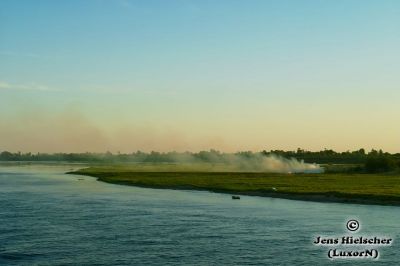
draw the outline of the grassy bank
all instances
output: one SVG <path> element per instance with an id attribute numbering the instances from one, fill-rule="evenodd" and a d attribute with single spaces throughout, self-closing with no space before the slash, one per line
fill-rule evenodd
<path id="1" fill-rule="evenodd" d="M 211 169 L 220 171 L 209 171 L 209 166 L 196 167 L 167 165 L 156 166 L 152 165 L 139 165 L 133 166 L 121 165 L 119 166 L 104 166 L 92 167 L 75 171 L 70 174 L 86 175 L 96 177 L 101 181 L 111 183 L 153 188 L 184 189 L 205 190 L 209 191 L 236 194 L 264 196 L 282 198 L 316 201 L 342 202 L 367 204 L 396 205 L 400 206 L 400 174 L 354 174 L 342 173 L 308 174 L 285 174 L 229 172 L 215 166 Z"/>

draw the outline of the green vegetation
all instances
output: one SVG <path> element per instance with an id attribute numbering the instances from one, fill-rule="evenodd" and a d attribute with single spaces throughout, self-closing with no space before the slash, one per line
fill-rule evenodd
<path id="1" fill-rule="evenodd" d="M 370 173 L 386 172 L 395 170 L 400 166 L 399 162 L 392 158 L 388 156 L 383 156 L 379 155 L 377 156 L 370 156 L 366 161 L 365 166 L 365 170 Z"/>
<path id="2" fill-rule="evenodd" d="M 73 172 L 71 174 L 87 175 L 96 177 L 101 181 L 112 183 L 154 188 L 186 189 L 203 190 L 236 194 L 254 195 L 305 200 L 343 202 L 390 205 L 400 205 L 400 174 L 395 173 L 387 174 L 362 174 L 342 173 L 308 174 L 286 174 L 254 173 L 234 172 L 224 171 L 223 166 L 201 165 L 153 165 L 116 165 L 92 167 Z"/>

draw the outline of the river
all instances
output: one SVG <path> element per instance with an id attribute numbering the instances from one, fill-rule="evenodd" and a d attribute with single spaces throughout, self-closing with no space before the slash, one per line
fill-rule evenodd
<path id="1" fill-rule="evenodd" d="M 63 174 L 82 165 L 0 165 L 0 265 L 333 265 L 395 265 L 400 261 L 399 246 L 396 241 L 399 237 L 400 207 L 308 202 L 271 198 L 244 196 L 239 200 L 232 200 L 230 195 L 200 191 L 187 191 L 151 189 L 109 184 L 98 181 L 94 178 Z M 357 219 L 362 225 L 360 235 L 384 235 L 394 238 L 394 245 L 379 248 L 380 260 L 363 259 L 329 260 L 326 253 L 330 247 L 314 246 L 313 241 L 317 235 L 332 236 L 349 235 L 345 226 L 348 219 Z"/>

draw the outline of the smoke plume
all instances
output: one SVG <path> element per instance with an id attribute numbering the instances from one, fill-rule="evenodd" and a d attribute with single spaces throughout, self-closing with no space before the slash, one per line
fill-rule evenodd
<path id="1" fill-rule="evenodd" d="M 246 152 L 232 154 L 222 153 L 212 150 L 208 152 L 201 152 L 193 154 L 189 153 L 180 153 L 170 154 L 167 156 L 172 157 L 171 162 L 179 164 L 192 163 L 207 163 L 213 165 L 205 170 L 211 171 L 221 171 L 244 172 L 259 172 L 282 173 L 320 173 L 324 172 L 324 168 L 317 164 L 313 163 L 306 163 L 302 160 L 298 160 L 294 158 L 289 159 L 275 154 L 269 154 Z M 200 168 L 200 170 L 204 170 L 204 168 Z"/>

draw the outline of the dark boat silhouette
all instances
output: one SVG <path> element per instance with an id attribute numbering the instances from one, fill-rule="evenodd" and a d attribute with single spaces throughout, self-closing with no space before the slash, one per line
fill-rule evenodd
<path id="1" fill-rule="evenodd" d="M 240 196 L 237 196 L 233 195 L 232 198 L 234 200 L 240 200 Z"/>

